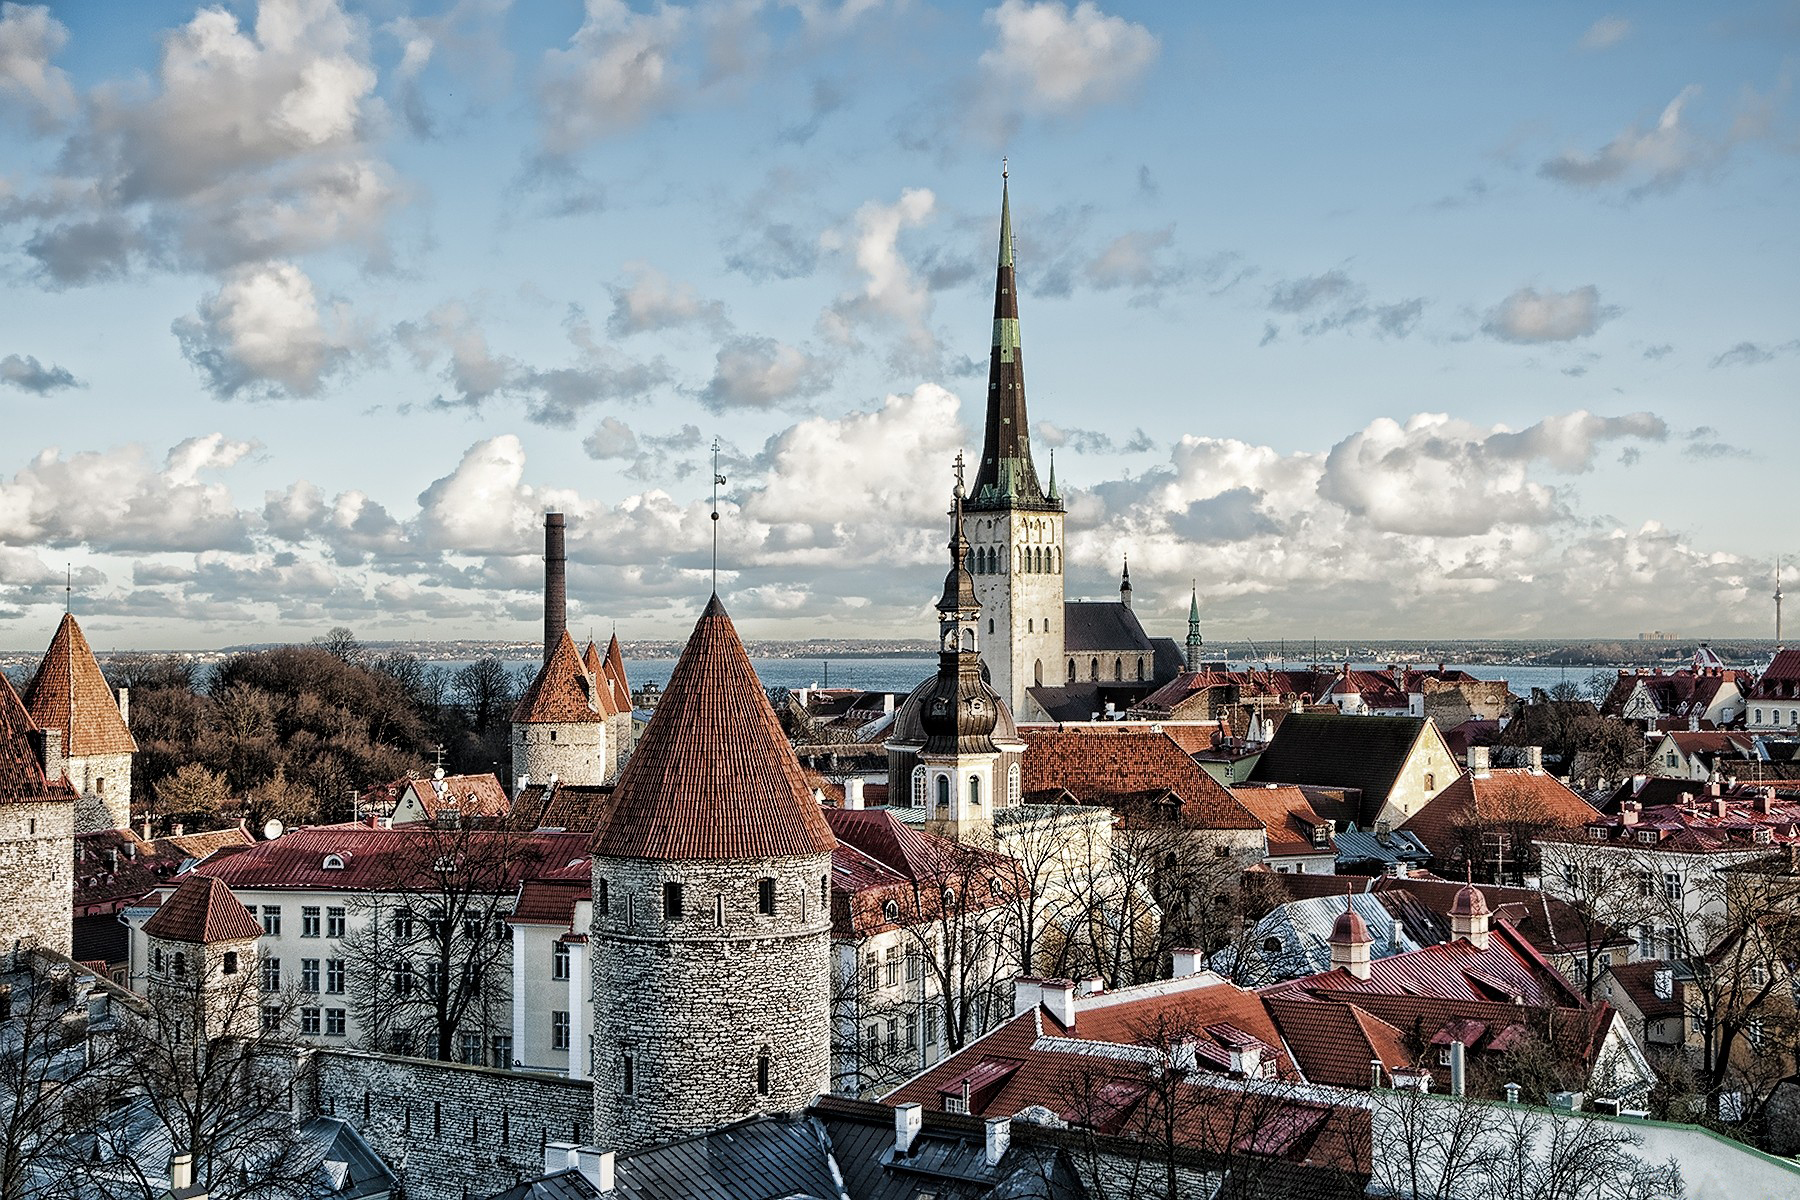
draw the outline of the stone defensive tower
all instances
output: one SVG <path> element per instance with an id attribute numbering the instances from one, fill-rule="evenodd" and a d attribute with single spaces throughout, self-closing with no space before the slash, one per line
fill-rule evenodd
<path id="1" fill-rule="evenodd" d="M 614 690 L 606 680 L 590 672 L 566 627 L 564 514 L 545 514 L 545 640 L 543 666 L 512 712 L 512 781 L 516 789 L 528 781 L 546 785 L 553 774 L 561 784 L 589 786 L 607 783 L 617 776 L 618 747 L 612 735 L 618 726 Z"/>
<path id="2" fill-rule="evenodd" d="M 36 728 L 10 682 L 0 674 L 0 969 L 11 969 L 18 949 L 36 945 L 68 955 L 72 947 L 74 831 L 76 796 L 64 778 L 61 730 Z"/>
<path id="3" fill-rule="evenodd" d="M 61 733 L 62 768 L 78 796 L 75 817 L 76 833 L 129 828 L 131 821 L 131 781 L 133 760 L 137 746 L 128 726 L 129 693 L 123 688 L 115 695 L 110 689 L 76 620 L 66 612 L 22 700 L 37 728 Z"/>
<path id="4" fill-rule="evenodd" d="M 596 1145 L 621 1153 L 764 1113 L 798 1112 L 830 1086 L 830 870 L 835 841 L 724 608 L 715 594 L 703 612 L 615 792 L 613 805 L 593 847 L 594 1092 Z"/>
<path id="5" fill-rule="evenodd" d="M 144 925 L 150 959 L 147 992 L 156 1003 L 155 1016 L 164 1026 L 158 1036 L 172 1046 L 203 1046 L 221 1036 L 253 1037 L 260 1027 L 262 1010 L 256 967 L 256 943 L 263 929 L 222 880 L 190 873 Z"/>
<path id="6" fill-rule="evenodd" d="M 984 652 L 995 689 L 1017 713 L 1027 713 L 1026 690 L 1032 686 L 1060 684 L 1064 651 L 1063 502 L 1057 491 L 1053 463 L 1047 487 L 1040 485 L 1030 451 L 1009 198 L 1003 171 L 1003 196 L 984 443 L 974 485 L 965 507 L 964 532 L 971 547 L 967 562 L 988 631 Z"/>

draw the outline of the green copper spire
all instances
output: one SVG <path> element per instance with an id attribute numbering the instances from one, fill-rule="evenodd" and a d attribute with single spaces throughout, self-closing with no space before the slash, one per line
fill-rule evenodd
<path id="1" fill-rule="evenodd" d="M 1055 472 L 1055 452 L 1053 447 L 1050 451 L 1050 460 L 1047 498 L 1053 501 L 1060 500 Z"/>
<path id="2" fill-rule="evenodd" d="M 1003 195 L 998 258 L 998 267 L 1014 267 L 1013 245 L 1008 186 L 1008 171 L 1006 159 L 1003 158 Z"/>

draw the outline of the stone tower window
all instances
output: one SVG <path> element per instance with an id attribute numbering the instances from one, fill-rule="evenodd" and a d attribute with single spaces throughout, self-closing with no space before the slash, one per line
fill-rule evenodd
<path id="1" fill-rule="evenodd" d="M 663 911 L 665 921 L 679 921 L 683 915 L 683 885 L 675 880 L 663 883 Z"/>
<path id="2" fill-rule="evenodd" d="M 184 978 L 186 974 L 186 957 L 184 952 L 177 951 L 172 954 L 172 973 L 177 978 Z"/>
<path id="3" fill-rule="evenodd" d="M 1068 682 L 1073 683 L 1077 677 L 1077 669 L 1076 660 L 1070 659 L 1068 665 Z"/>
<path id="4" fill-rule="evenodd" d="M 1090 666 L 1090 680 L 1096 682 L 1099 680 L 1099 659 L 1096 657 L 1091 659 Z"/>
<path id="5" fill-rule="evenodd" d="M 968 796 L 969 804 L 973 807 L 978 807 L 981 802 L 981 781 L 979 775 L 971 774 L 968 779 Z"/>
<path id="6" fill-rule="evenodd" d="M 95 793 L 100 796 L 106 795 L 106 781 L 105 777 L 97 777 L 95 780 Z"/>
<path id="7" fill-rule="evenodd" d="M 768 1095 L 770 1090 L 770 1071 L 771 1063 L 769 1051 L 765 1048 L 759 1052 L 757 1060 L 756 1075 L 757 1090 L 759 1095 Z"/>
<path id="8" fill-rule="evenodd" d="M 225 951 L 222 957 L 221 973 L 225 975 L 234 975 L 238 973 L 239 965 L 239 956 L 237 951 Z"/>
<path id="9" fill-rule="evenodd" d="M 761 915 L 774 916 L 776 912 L 776 896 L 775 879 L 771 877 L 762 877 L 758 883 L 758 911 Z"/>
<path id="10" fill-rule="evenodd" d="M 950 781 L 948 776 L 940 774 L 937 778 L 937 808 L 946 809 L 950 806 Z"/>
<path id="11" fill-rule="evenodd" d="M 1115 681 L 1123 680 L 1123 669 L 1122 658 L 1115 658 Z"/>
<path id="12" fill-rule="evenodd" d="M 549 733 L 549 740 L 554 743 L 557 739 L 557 733 L 553 728 Z"/>
<path id="13" fill-rule="evenodd" d="M 611 916 L 611 910 L 608 881 L 603 878 L 595 880 L 595 892 L 594 899 L 597 907 L 601 914 Z"/>
<path id="14" fill-rule="evenodd" d="M 1035 661 L 1034 668 L 1034 685 L 1041 686 L 1044 681 L 1044 673 L 1042 660 L 1040 659 Z M 1046 621 L 1046 632 L 1050 631 Z"/>
<path id="15" fill-rule="evenodd" d="M 715 895 L 715 927 L 723 929 L 725 925 L 725 901 L 723 893 Z"/>
<path id="16" fill-rule="evenodd" d="M 621 1067 L 621 1093 L 626 1096 L 632 1096 L 635 1091 L 635 1064 L 633 1052 L 629 1049 L 622 1052 Z"/>

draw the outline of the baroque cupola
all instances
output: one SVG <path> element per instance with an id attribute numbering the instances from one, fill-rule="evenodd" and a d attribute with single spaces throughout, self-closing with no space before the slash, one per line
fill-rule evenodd
<path id="1" fill-rule="evenodd" d="M 963 486 L 959 476 L 954 495 L 950 549 L 951 563 L 938 604 L 940 644 L 939 665 L 934 688 L 925 696 L 921 716 L 926 738 L 924 750 L 929 754 L 985 753 L 993 750 L 992 737 L 999 718 L 1000 698 L 985 678 L 980 651 L 980 606 L 968 564 L 971 551 L 963 530 Z"/>

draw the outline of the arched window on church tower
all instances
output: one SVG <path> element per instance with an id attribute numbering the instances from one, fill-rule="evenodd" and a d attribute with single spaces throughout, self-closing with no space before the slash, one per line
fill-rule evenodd
<path id="1" fill-rule="evenodd" d="M 1044 681 L 1043 677 L 1044 673 L 1042 659 L 1034 661 L 1034 686 L 1042 686 Z"/>
<path id="2" fill-rule="evenodd" d="M 937 808 L 946 809 L 950 806 L 950 794 L 951 788 L 949 776 L 941 773 L 937 778 Z"/>
<path id="3" fill-rule="evenodd" d="M 1096 657 L 1091 659 L 1090 666 L 1090 680 L 1094 682 L 1098 682 L 1100 677 L 1100 668 L 1099 659 Z"/>
<path id="4" fill-rule="evenodd" d="M 971 807 L 978 807 L 981 803 L 981 781 L 979 775 L 971 774 L 968 778 L 968 800 Z"/>
<path id="5" fill-rule="evenodd" d="M 1145 660 L 1140 656 L 1137 662 L 1137 678 L 1140 682 L 1145 680 L 1146 676 L 1146 667 Z"/>
<path id="6" fill-rule="evenodd" d="M 1123 669 L 1122 658 L 1115 658 L 1115 681 L 1123 681 Z"/>
<path id="7" fill-rule="evenodd" d="M 1008 767 L 1007 780 L 1007 802 L 1009 806 L 1018 806 L 1021 801 L 1021 769 L 1019 763 L 1015 762 Z"/>
<path id="8" fill-rule="evenodd" d="M 911 802 L 913 807 L 924 807 L 926 800 L 927 774 L 925 767 L 921 765 L 915 768 L 913 773 Z"/>
<path id="9" fill-rule="evenodd" d="M 1077 665 L 1075 660 L 1070 659 L 1068 663 L 1067 677 L 1067 681 L 1071 683 L 1075 682 L 1077 677 Z"/>

